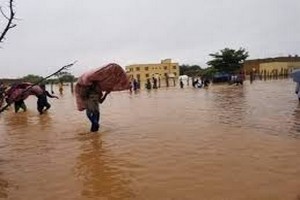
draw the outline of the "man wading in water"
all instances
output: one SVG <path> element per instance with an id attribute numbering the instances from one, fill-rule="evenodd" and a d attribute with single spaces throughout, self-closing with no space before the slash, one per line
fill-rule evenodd
<path id="1" fill-rule="evenodd" d="M 40 114 L 44 114 L 42 113 L 47 110 L 52 106 L 48 103 L 47 96 L 51 98 L 55 98 L 58 99 L 58 97 L 50 94 L 46 89 L 44 84 L 41 84 L 40 86 L 43 91 L 43 93 L 39 95 L 37 95 L 38 100 L 37 101 L 37 108 Z M 44 109 L 45 108 L 47 109 Z"/>
<path id="2" fill-rule="evenodd" d="M 110 91 L 105 92 L 104 97 L 99 85 L 95 82 L 93 82 L 91 86 L 89 86 L 84 95 L 84 98 L 86 106 L 86 114 L 91 123 L 91 132 L 95 132 L 99 130 L 100 113 L 99 108 L 99 103 L 102 104 L 106 98 Z"/>

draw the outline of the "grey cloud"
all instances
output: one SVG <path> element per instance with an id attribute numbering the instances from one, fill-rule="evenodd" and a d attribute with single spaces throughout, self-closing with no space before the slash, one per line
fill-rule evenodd
<path id="1" fill-rule="evenodd" d="M 79 60 L 72 72 L 77 75 L 81 73 L 87 68 L 98 66 L 110 62 L 116 62 L 122 65 L 145 62 L 158 62 L 162 59 L 168 57 L 180 63 L 199 64 L 204 65 L 209 58 L 208 54 L 219 50 L 225 47 L 239 48 L 244 46 L 249 51 L 251 58 L 292 54 L 299 52 L 300 36 L 299 38 L 300 25 L 297 21 L 300 17 L 298 10 L 300 6 L 300 1 L 296 0 L 212 0 L 208 1 L 200 0 L 112 0 L 108 1 L 100 0 L 91 0 L 87 1 L 79 0 L 45 0 L 41 1 L 31 0 L 16 0 L 17 16 L 22 19 L 17 22 L 18 26 L 9 32 L 0 52 L 0 77 L 16 77 L 25 75 L 29 73 L 45 75 L 55 68 L 74 60 Z M 0 5 L 4 4 L 6 0 L 0 0 Z"/>

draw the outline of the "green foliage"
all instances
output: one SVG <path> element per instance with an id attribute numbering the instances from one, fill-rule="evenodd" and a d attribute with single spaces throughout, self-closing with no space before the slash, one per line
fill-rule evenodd
<path id="1" fill-rule="evenodd" d="M 202 70 L 200 66 L 196 65 L 184 65 L 186 64 L 178 66 L 180 67 L 180 75 L 195 76 L 199 76 L 201 74 Z"/>
<path id="2" fill-rule="evenodd" d="M 213 54 L 209 54 L 209 55 L 214 58 L 206 63 L 211 66 L 219 72 L 231 73 L 240 70 L 245 59 L 249 56 L 247 51 L 245 49 L 241 48 L 237 50 L 226 48 L 222 50 L 221 49 L 219 54 L 219 52 Z"/>
<path id="3" fill-rule="evenodd" d="M 210 67 L 206 68 L 202 70 L 202 74 L 200 74 L 204 77 L 208 78 L 212 78 L 217 71 L 214 67 Z"/>
<path id="4" fill-rule="evenodd" d="M 58 78 L 53 78 L 42 81 L 46 84 L 52 84 L 50 83 L 56 84 L 60 82 L 75 82 L 76 80 L 76 78 L 72 74 L 67 72 L 63 72 L 56 76 Z M 35 83 L 43 79 L 43 77 L 36 75 L 31 74 L 24 76 L 22 79 L 23 81 L 28 82 Z"/>
<path id="5" fill-rule="evenodd" d="M 67 73 L 63 74 L 63 75 L 59 77 L 59 81 L 62 82 L 74 82 L 75 81 L 75 77 L 71 74 L 70 73 Z"/>
<path id="6" fill-rule="evenodd" d="M 24 76 L 22 79 L 23 81 L 28 82 L 35 83 L 42 80 L 43 78 L 43 77 L 36 75 L 31 74 Z"/>

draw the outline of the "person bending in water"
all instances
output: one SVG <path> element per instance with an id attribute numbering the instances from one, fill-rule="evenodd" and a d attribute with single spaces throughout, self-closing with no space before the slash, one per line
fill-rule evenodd
<path id="1" fill-rule="evenodd" d="M 91 132 L 97 132 L 99 129 L 100 114 L 99 103 L 102 104 L 105 100 L 110 91 L 105 92 L 104 96 L 99 86 L 95 81 L 86 91 L 86 92 L 84 95 L 86 107 L 86 114 L 91 123 Z"/>
<path id="2" fill-rule="evenodd" d="M 41 84 L 40 86 L 43 91 L 43 93 L 39 95 L 37 95 L 38 100 L 37 101 L 37 109 L 40 114 L 44 114 L 42 113 L 47 110 L 52 106 L 48 103 L 47 97 L 54 98 L 58 99 L 58 97 L 54 95 L 51 95 L 46 89 L 44 84 Z"/>

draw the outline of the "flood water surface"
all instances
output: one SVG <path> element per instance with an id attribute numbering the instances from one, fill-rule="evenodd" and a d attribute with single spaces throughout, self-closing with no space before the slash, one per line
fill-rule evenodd
<path id="1" fill-rule="evenodd" d="M 74 96 L 69 92 L 69 88 L 65 87 L 65 94 L 58 99 L 50 99 L 51 109 L 45 114 L 40 116 L 36 110 L 36 98 L 31 96 L 26 102 L 29 111 L 15 114 L 12 108 L 0 115 L 0 198 L 18 200 L 87 199 L 151 199 L 160 200 L 205 199 L 212 200 L 297 199 L 300 195 L 300 105 L 294 92 L 294 83 L 290 80 L 271 81 L 248 83 L 242 86 L 214 85 L 207 89 L 179 88 L 163 88 L 148 92 L 144 90 L 138 93 L 120 92 L 113 92 L 101 106 L 101 127 L 99 133 L 89 133 L 89 124 L 84 112 L 77 111 Z"/>

